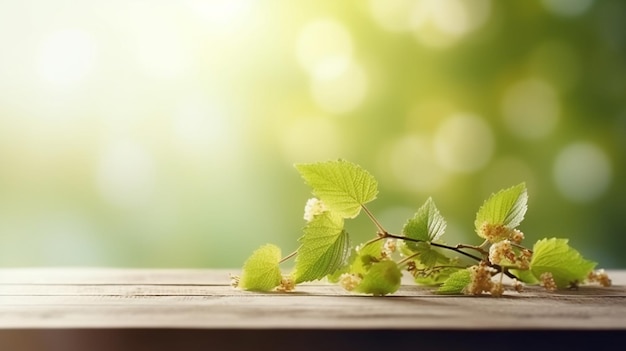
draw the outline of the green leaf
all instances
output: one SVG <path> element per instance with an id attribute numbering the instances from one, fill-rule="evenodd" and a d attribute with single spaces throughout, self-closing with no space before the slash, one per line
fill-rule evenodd
<path id="1" fill-rule="evenodd" d="M 428 270 L 421 274 L 417 274 L 414 279 L 415 283 L 422 285 L 428 285 L 432 286 L 435 285 L 439 285 L 443 283 L 454 273 L 460 270 L 460 268 L 454 267 L 445 267 L 445 268 L 434 270 Z"/>
<path id="2" fill-rule="evenodd" d="M 380 261 L 381 257 L 381 253 L 383 249 L 384 245 L 384 240 L 378 240 L 366 246 L 361 246 L 357 251 L 358 255 L 351 266 L 349 272 L 351 273 L 363 275 L 367 273 L 370 268 L 372 263 Z"/>
<path id="3" fill-rule="evenodd" d="M 280 284 L 282 278 L 279 266 L 279 262 L 281 259 L 281 250 L 277 246 L 270 244 L 266 244 L 257 249 L 253 253 L 244 264 L 242 275 L 239 282 L 239 287 L 245 290 L 264 291 L 270 291 Z"/>
<path id="4" fill-rule="evenodd" d="M 547 238 L 536 242 L 533 248 L 533 255 L 530 264 L 530 270 L 536 278 L 540 279 L 541 274 L 548 272 L 552 273 L 555 282 L 558 288 L 566 288 L 572 283 L 579 283 L 584 281 L 587 276 L 595 267 L 597 263 L 584 259 L 579 252 L 569 246 L 567 239 Z"/>
<path id="5" fill-rule="evenodd" d="M 527 202 L 528 198 L 525 183 L 521 183 L 510 188 L 502 190 L 495 194 L 492 194 L 483 204 L 476 215 L 475 226 L 477 234 L 484 238 L 488 239 L 481 230 L 482 226 L 486 224 L 493 227 L 502 226 L 510 229 L 514 229 L 523 221 L 527 208 Z"/>
<path id="6" fill-rule="evenodd" d="M 295 166 L 305 181 L 313 190 L 313 194 L 320 199 L 330 210 L 339 214 L 345 218 L 355 218 L 360 212 L 361 206 L 375 199 L 378 192 L 377 187 L 377 183 L 374 177 L 359 166 L 344 160 L 332 161 L 308 164 L 296 164 Z"/>
<path id="7" fill-rule="evenodd" d="M 539 283 L 539 281 L 533 274 L 530 270 L 519 270 L 513 269 L 509 271 L 518 278 L 518 280 L 524 283 L 533 285 Z"/>
<path id="8" fill-rule="evenodd" d="M 336 271 L 344 265 L 349 256 L 350 250 L 349 236 L 347 232 L 343 230 L 344 222 L 342 217 L 330 211 L 326 211 L 313 219 L 304 229 L 304 234 L 299 240 L 301 243 L 296 260 L 294 275 L 294 280 L 298 283 L 320 279 Z"/>
<path id="9" fill-rule="evenodd" d="M 380 296 L 394 293 L 400 287 L 402 274 L 395 262 L 390 260 L 385 260 L 378 262 L 372 263 L 370 268 L 364 276 L 360 284 L 356 287 L 355 291 L 367 294 L 370 294 Z"/>
<path id="10" fill-rule="evenodd" d="M 425 241 L 436 241 L 442 236 L 445 231 L 446 226 L 446 222 L 436 207 L 432 198 L 429 198 L 417 211 L 413 218 L 409 219 L 402 229 L 402 234 L 409 238 Z M 418 243 L 407 241 L 407 245 L 411 248 L 416 246 Z"/>
<path id="11" fill-rule="evenodd" d="M 446 256 L 436 249 L 427 243 L 420 243 L 423 248 L 417 251 L 421 253 L 417 257 L 421 264 L 426 267 L 430 267 L 434 266 L 438 264 L 446 264 L 450 262 L 450 258 Z"/>
<path id="12" fill-rule="evenodd" d="M 439 294 L 453 295 L 454 294 L 462 294 L 467 285 L 469 285 L 471 281 L 471 275 L 470 270 L 464 269 L 451 274 L 449 277 L 443 284 L 436 292 Z"/>
<path id="13" fill-rule="evenodd" d="M 412 242 L 402 241 L 398 246 L 398 247 L 403 256 L 414 256 L 414 260 L 419 267 L 431 267 L 439 263 L 450 263 L 450 258 L 440 252 L 427 242 L 412 243 L 414 245 L 408 245 Z"/>
<path id="14" fill-rule="evenodd" d="M 352 266 L 358 257 L 358 254 L 354 248 L 349 251 L 348 257 L 343 265 L 333 272 L 327 275 L 326 277 L 329 283 L 334 283 L 334 284 L 338 283 L 342 274 L 350 272 Z"/>

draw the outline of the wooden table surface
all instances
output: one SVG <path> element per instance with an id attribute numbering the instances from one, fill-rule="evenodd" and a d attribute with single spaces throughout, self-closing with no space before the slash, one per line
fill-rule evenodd
<path id="1" fill-rule="evenodd" d="M 434 295 L 430 289 L 413 285 L 408 281 L 393 296 L 377 297 L 347 294 L 340 287 L 320 282 L 301 285 L 293 293 L 259 293 L 236 290 L 229 285 L 229 270 L 151 269 L 38 268 L 34 269 L 0 269 L 0 350 L 26 349 L 55 350 L 56 343 L 48 340 L 73 340 L 73 343 L 60 345 L 87 347 L 81 340 L 107 340 L 106 347 L 158 340 L 157 334 L 165 338 L 155 345 L 164 345 L 172 339 L 196 340 L 195 345 L 202 345 L 200 335 L 209 335 L 210 344 L 272 346 L 281 342 L 303 343 L 295 349 L 311 349 L 316 342 L 299 342 L 319 335 L 336 340 L 334 345 L 355 346 L 359 341 L 371 346 L 372 340 L 390 342 L 401 340 L 413 342 L 418 335 L 440 345 L 454 345 L 455 335 L 464 343 L 481 333 L 504 338 L 511 333 L 540 333 L 545 337 L 565 340 L 618 338 L 623 342 L 626 329 L 626 271 L 610 271 L 613 287 L 582 286 L 579 290 L 548 293 L 537 287 L 527 287 L 523 293 L 508 292 L 501 298 Z M 122 341 L 115 344 L 121 334 Z"/>

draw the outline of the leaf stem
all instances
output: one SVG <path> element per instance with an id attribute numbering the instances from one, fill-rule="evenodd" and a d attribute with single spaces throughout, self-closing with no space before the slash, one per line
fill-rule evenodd
<path id="1" fill-rule="evenodd" d="M 380 240 L 384 239 L 384 237 L 379 235 L 380 236 L 374 237 L 376 238 L 371 239 L 363 244 L 362 244 L 361 248 L 363 248 Z"/>
<path id="2" fill-rule="evenodd" d="M 294 257 L 298 252 L 298 250 L 296 250 L 294 251 L 288 255 L 282 258 L 279 262 L 279 264 L 280 264 Z"/>
<path id="3" fill-rule="evenodd" d="M 402 259 L 397 262 L 397 263 L 399 266 L 406 263 L 410 260 L 420 255 L 419 251 L 418 253 L 413 254 Z"/>
<path id="4" fill-rule="evenodd" d="M 369 210 L 365 205 L 361 204 L 362 209 L 363 209 L 366 214 L 375 225 L 377 228 L 379 236 L 382 235 L 388 234 L 386 230 L 384 228 L 371 212 Z"/>
<path id="5" fill-rule="evenodd" d="M 514 247 L 518 248 L 522 250 L 526 250 L 529 251 L 532 255 L 533 251 L 519 244 L 511 242 L 513 243 L 510 244 Z"/>

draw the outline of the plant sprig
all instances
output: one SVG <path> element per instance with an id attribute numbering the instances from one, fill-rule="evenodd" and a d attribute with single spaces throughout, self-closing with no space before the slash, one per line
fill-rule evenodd
<path id="1" fill-rule="evenodd" d="M 501 296 L 506 289 L 521 291 L 523 284 L 540 284 L 548 290 L 571 288 L 587 282 L 595 282 L 608 287 L 611 281 L 603 270 L 594 271 L 596 263 L 585 259 L 562 238 L 547 238 L 537 241 L 531 250 L 523 245 L 524 235 L 518 228 L 526 215 L 528 197 L 526 186 L 522 183 L 492 194 L 478 210 L 474 224 L 475 233 L 485 241 L 479 245 L 463 244 L 449 245 L 442 241 L 446 227 L 446 221 L 437 208 L 432 198 L 428 199 L 405 224 L 400 234 L 389 233 L 365 205 L 376 199 L 378 188 L 376 179 L 358 165 L 344 160 L 295 165 L 315 197 L 307 201 L 304 218 L 307 222 L 297 251 L 282 258 L 280 249 L 269 243 L 256 250 L 245 263 L 241 277 L 236 277 L 234 285 L 246 290 L 265 291 L 291 291 L 297 284 L 326 278 L 352 292 L 376 295 L 392 294 L 399 288 L 403 272 L 409 273 L 417 284 L 434 286 L 436 293 Z M 345 220 L 357 217 L 364 212 L 376 228 L 375 237 L 352 248 L 349 234 L 344 227 Z M 281 273 L 279 264 L 295 256 L 295 266 L 289 274 Z M 502 276 L 511 278 L 513 283 L 505 287 Z M 473 263 L 461 263 L 461 256 L 468 260 Z"/>

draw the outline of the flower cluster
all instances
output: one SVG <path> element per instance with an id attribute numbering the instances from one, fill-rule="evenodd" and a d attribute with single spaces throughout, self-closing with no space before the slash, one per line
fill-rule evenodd
<path id="1" fill-rule="evenodd" d="M 516 229 L 513 229 L 503 225 L 496 225 L 485 222 L 480 226 L 479 235 L 486 239 L 490 242 L 495 243 L 504 240 L 509 240 L 517 244 L 519 244 L 524 238 L 524 233 Z"/>
<path id="2" fill-rule="evenodd" d="M 517 244 L 520 244 L 524 238 L 524 233 L 517 229 L 513 229 L 510 233 L 509 235 L 509 239 L 513 242 Z"/>
<path id="3" fill-rule="evenodd" d="M 277 291 L 284 292 L 289 292 L 294 290 L 296 285 L 294 279 L 290 276 L 283 275 L 280 284 L 276 289 Z"/>
<path id="4" fill-rule="evenodd" d="M 495 296 L 501 296 L 503 292 L 503 287 L 501 283 L 493 282 L 491 278 L 497 272 L 494 268 L 489 266 L 484 260 L 479 263 L 480 264 L 469 267 L 471 281 L 464 290 L 465 295 L 481 295 L 484 293 L 489 293 Z"/>
<path id="5" fill-rule="evenodd" d="M 504 262 L 511 263 L 515 262 L 516 256 L 511 243 L 508 239 L 506 239 L 495 243 L 490 247 L 489 252 L 489 261 L 493 264 L 501 265 Z"/>
<path id="6" fill-rule="evenodd" d="M 507 239 L 497 242 L 490 246 L 489 253 L 489 261 L 493 264 L 511 266 L 515 266 L 520 269 L 525 270 L 529 268 L 532 255 L 531 251 L 527 249 L 521 249 L 518 255 L 516 254 L 511 241 Z"/>
<path id="7" fill-rule="evenodd" d="M 395 239 L 387 239 L 384 244 L 383 247 L 382 253 L 383 259 L 386 258 L 390 258 L 393 253 L 396 252 L 397 248 L 397 240 Z"/>
<path id="8" fill-rule="evenodd" d="M 320 199 L 314 198 L 310 198 L 307 202 L 305 206 L 304 213 L 304 218 L 307 222 L 311 222 L 315 216 L 325 212 L 327 209 L 324 203 Z"/>
<path id="9" fill-rule="evenodd" d="M 515 279 L 514 279 L 512 283 L 512 286 L 514 290 L 520 293 L 523 291 L 524 287 L 524 283 Z"/>
<path id="10" fill-rule="evenodd" d="M 554 280 L 553 275 L 551 272 L 545 272 L 540 275 L 540 283 L 546 290 L 551 291 L 555 291 L 557 290 L 557 286 Z"/>
<path id="11" fill-rule="evenodd" d="M 358 275 L 349 273 L 345 273 L 340 276 L 339 281 L 339 285 L 343 287 L 345 290 L 350 291 L 354 290 L 361 282 L 362 278 Z"/>
<path id="12" fill-rule="evenodd" d="M 238 275 L 229 274 L 230 281 L 230 285 L 234 288 L 236 288 L 239 286 L 240 278 Z"/>
<path id="13" fill-rule="evenodd" d="M 596 282 L 602 286 L 605 287 L 610 287 L 612 284 L 612 282 L 608 275 L 605 271 L 604 269 L 594 271 L 590 272 L 587 278 L 588 282 Z"/>

